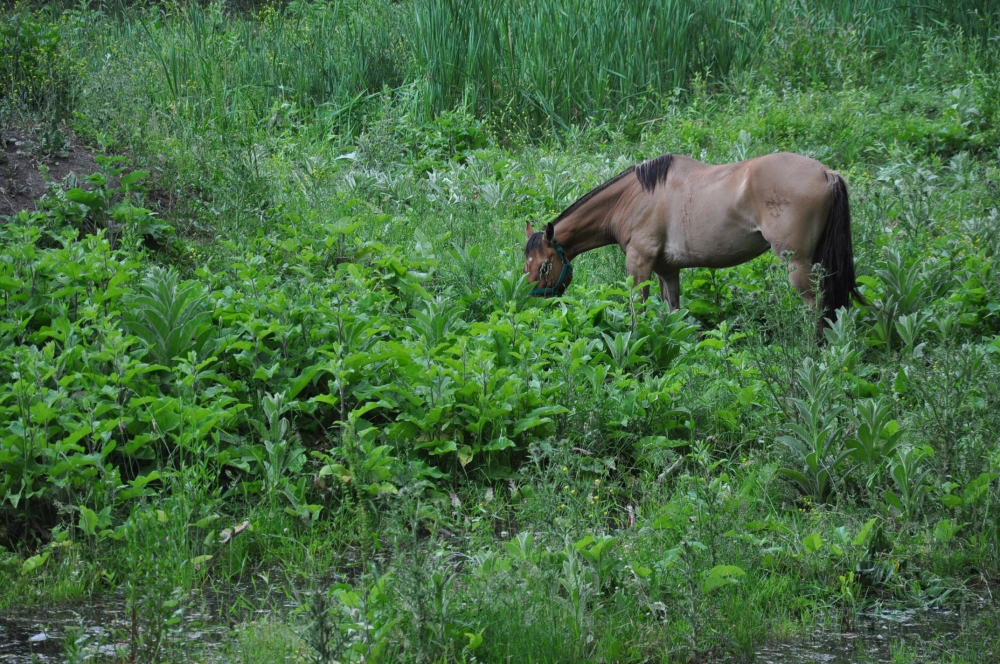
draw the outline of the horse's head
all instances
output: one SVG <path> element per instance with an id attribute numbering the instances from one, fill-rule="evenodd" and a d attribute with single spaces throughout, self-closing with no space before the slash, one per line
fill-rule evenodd
<path id="1" fill-rule="evenodd" d="M 525 261 L 523 270 L 528 276 L 528 281 L 535 284 L 535 288 L 531 291 L 531 296 L 560 296 L 572 281 L 572 268 L 563 248 L 554 237 L 554 227 L 552 223 L 548 224 L 543 232 L 535 232 L 531 223 L 526 224 L 527 243 L 525 249 Z"/>

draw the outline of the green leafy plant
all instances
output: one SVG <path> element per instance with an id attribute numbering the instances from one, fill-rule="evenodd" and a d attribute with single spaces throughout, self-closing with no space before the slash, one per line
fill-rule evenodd
<path id="1" fill-rule="evenodd" d="M 778 437 L 780 441 L 790 450 L 803 469 L 781 468 L 779 472 L 793 480 L 804 494 L 816 502 L 824 502 L 842 479 L 841 465 L 851 452 L 845 449 L 840 438 L 841 432 L 837 417 L 844 407 L 834 402 L 835 387 L 826 378 L 824 370 L 810 358 L 806 358 L 797 372 L 800 384 L 806 395 L 806 399 L 790 398 L 798 413 L 799 423 L 787 423 L 794 435 Z"/>
<path id="2" fill-rule="evenodd" d="M 573 544 L 579 555 L 591 565 L 593 574 L 593 588 L 598 592 L 604 592 L 613 581 L 614 577 L 625 565 L 624 561 L 620 559 L 614 550 L 618 539 L 609 535 L 602 535 L 597 537 L 589 536 L 583 538 Z"/>
<path id="3" fill-rule="evenodd" d="M 569 616 L 568 623 L 572 631 L 572 641 L 575 645 L 575 654 L 580 655 L 584 651 L 586 643 L 592 640 L 587 633 L 587 620 L 591 607 L 591 599 L 600 590 L 594 586 L 594 579 L 586 568 L 586 563 L 581 561 L 580 551 L 575 544 L 568 541 L 563 550 L 562 572 L 558 582 L 564 593 L 566 606 Z"/>
<path id="4" fill-rule="evenodd" d="M 903 254 L 894 248 L 887 247 L 883 250 L 884 258 L 876 272 L 884 289 L 882 299 L 876 311 L 876 320 L 872 330 L 874 337 L 870 343 L 882 344 L 889 348 L 893 345 L 895 330 L 902 332 L 910 342 L 908 346 L 914 343 L 920 326 L 918 324 L 921 319 L 916 317 L 900 319 L 914 313 L 918 304 L 927 291 L 927 282 L 930 277 L 917 263 L 908 264 Z"/>
<path id="5" fill-rule="evenodd" d="M 918 517 L 922 510 L 925 497 L 931 488 L 932 470 L 927 461 L 933 456 L 933 449 L 927 446 L 897 450 L 890 472 L 896 491 L 885 491 L 885 499 L 891 512 L 908 521 Z"/>
<path id="6" fill-rule="evenodd" d="M 170 366 L 176 358 L 185 356 L 190 352 L 201 353 L 213 331 L 208 324 L 211 320 L 212 310 L 202 286 L 195 282 L 181 282 L 177 273 L 167 269 L 156 267 L 151 269 L 142 282 L 142 290 L 133 296 L 124 322 L 127 329 L 145 342 L 152 358 L 160 365 Z"/>
<path id="7" fill-rule="evenodd" d="M 52 117 L 61 119 L 66 116 L 73 90 L 74 66 L 63 47 L 59 26 L 23 11 L 4 13 L 0 25 L 0 83 L 0 97 L 17 102 L 32 110 L 47 110 Z"/>
<path id="8" fill-rule="evenodd" d="M 375 445 L 378 431 L 375 427 L 368 427 L 358 430 L 362 425 L 353 413 L 350 420 L 343 424 L 341 445 L 328 454 L 319 454 L 327 462 L 319 471 L 319 477 L 334 476 L 346 487 L 350 487 L 369 500 L 379 495 L 396 493 L 397 489 L 392 481 L 398 470 L 398 460 L 393 456 L 389 445 Z M 333 459 L 341 459 L 340 463 Z"/>
<path id="9" fill-rule="evenodd" d="M 861 466 L 865 474 L 866 487 L 870 489 L 879 484 L 879 471 L 892 457 L 900 442 L 901 433 L 897 421 L 893 419 L 890 407 L 882 401 L 871 399 L 857 401 L 856 412 L 848 415 L 857 428 L 855 435 L 845 443 L 850 455 L 850 458 Z"/>

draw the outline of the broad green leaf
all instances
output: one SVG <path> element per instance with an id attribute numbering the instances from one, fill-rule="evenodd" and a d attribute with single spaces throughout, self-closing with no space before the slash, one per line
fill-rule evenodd
<path id="1" fill-rule="evenodd" d="M 457 451 L 457 443 L 453 440 L 438 440 L 433 440 L 419 443 L 414 446 L 417 449 L 426 449 L 430 454 L 439 455 Z"/>
<path id="2" fill-rule="evenodd" d="M 23 562 L 21 571 L 23 576 L 40 567 L 45 564 L 49 557 L 51 552 L 46 550 L 43 554 L 30 557 Z"/>
<path id="3" fill-rule="evenodd" d="M 121 176 L 119 179 L 120 184 L 126 187 L 130 187 L 149 174 L 149 171 L 137 170 Z"/>
<path id="4" fill-rule="evenodd" d="M 68 447 L 73 445 L 83 438 L 91 433 L 92 431 L 90 424 L 83 424 L 74 430 L 64 439 L 59 442 L 63 445 Z M 102 453 L 102 457 L 107 455 Z"/>
<path id="5" fill-rule="evenodd" d="M 482 632 L 477 633 L 465 632 L 464 636 L 469 640 L 465 648 L 470 651 L 477 649 L 483 643 L 483 636 Z"/>
<path id="6" fill-rule="evenodd" d="M 872 518 L 864 524 L 857 534 L 852 543 L 855 546 L 864 546 L 867 542 L 873 527 L 877 520 L 876 518 Z"/>
<path id="7" fill-rule="evenodd" d="M 638 577 L 643 579 L 648 578 L 652 574 L 652 570 L 650 568 L 639 565 L 631 565 L 632 570 Z"/>
<path id="8" fill-rule="evenodd" d="M 803 538 L 802 543 L 807 553 L 812 554 L 822 549 L 824 543 L 822 538 L 818 533 L 814 533 Z"/>
<path id="9" fill-rule="evenodd" d="M 93 510 L 85 506 L 80 506 L 79 509 L 80 514 L 79 527 L 83 530 L 86 535 L 90 536 L 94 535 L 98 526 L 98 516 Z"/>
<path id="10" fill-rule="evenodd" d="M 942 504 L 947 508 L 952 509 L 962 506 L 964 502 L 961 497 L 951 494 L 946 494 L 941 497 Z"/>
<path id="11" fill-rule="evenodd" d="M 944 543 L 950 542 L 962 528 L 963 526 L 955 523 L 949 519 L 944 519 L 936 523 L 933 533 L 934 538 L 938 541 Z"/>
<path id="12" fill-rule="evenodd" d="M 158 480 L 161 476 L 158 471 L 153 471 L 145 475 L 141 475 L 130 481 L 130 485 L 136 488 L 143 488 L 150 482 Z"/>
<path id="13" fill-rule="evenodd" d="M 985 472 L 970 482 L 963 492 L 963 502 L 967 505 L 975 504 L 982 496 L 986 491 L 990 483 L 994 481 L 997 477 L 997 473 Z"/>
<path id="14" fill-rule="evenodd" d="M 221 517 L 217 514 L 213 514 L 203 518 L 191 525 L 197 528 L 204 528 Z"/>
<path id="15" fill-rule="evenodd" d="M 740 567 L 733 565 L 718 565 L 711 570 L 703 581 L 702 588 L 705 593 L 710 592 L 719 587 L 733 583 L 739 578 L 745 576 L 745 571 Z"/>
<path id="16" fill-rule="evenodd" d="M 339 403 L 339 397 L 334 395 L 325 394 L 321 394 L 315 396 L 311 398 L 311 401 L 328 404 L 328 405 L 335 406 Z"/>
<path id="17" fill-rule="evenodd" d="M 501 451 L 515 446 L 514 442 L 505 436 L 501 436 L 482 448 L 484 451 Z"/>
<path id="18" fill-rule="evenodd" d="M 103 198 L 100 194 L 93 192 L 89 192 L 79 188 L 74 188 L 66 191 L 66 198 L 71 201 L 85 205 L 93 209 L 104 207 L 105 202 Z"/>

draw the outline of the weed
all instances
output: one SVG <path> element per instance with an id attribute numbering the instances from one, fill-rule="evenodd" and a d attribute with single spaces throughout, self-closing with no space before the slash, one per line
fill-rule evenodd
<path id="1" fill-rule="evenodd" d="M 116 636 L 121 660 L 188 659 L 194 609 L 206 585 L 247 583 L 300 605 L 255 621 L 273 603 L 248 592 L 218 613 L 239 624 L 238 648 L 218 657 L 331 661 L 625 661 L 754 658 L 766 639 L 794 639 L 832 612 L 849 628 L 873 605 L 947 606 L 986 587 L 997 571 L 998 291 L 996 257 L 997 25 L 992 7 L 978 2 L 664 3 L 481 3 L 292 3 L 270 6 L 189 5 L 16 8 L 0 16 L 4 121 L 38 125 L 42 151 L 58 159 L 67 130 L 124 157 L 101 157 L 99 172 L 55 183 L 37 206 L 0 224 L 0 607 L 123 594 L 128 628 Z M 537 224 L 638 160 L 667 151 L 718 164 L 778 150 L 813 154 L 850 182 L 857 274 L 869 305 L 842 312 L 816 344 L 817 311 L 800 306 L 781 256 L 766 255 L 735 268 L 685 269 L 681 310 L 637 297 L 615 247 L 578 256 L 572 287 L 560 298 L 536 301 L 520 268 L 525 220 Z M 19 145 L 2 144 L 13 163 Z"/>

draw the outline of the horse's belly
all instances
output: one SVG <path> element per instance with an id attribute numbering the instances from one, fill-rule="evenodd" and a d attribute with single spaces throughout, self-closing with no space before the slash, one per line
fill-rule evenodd
<path id="1" fill-rule="evenodd" d="M 719 268 L 735 266 L 753 259 L 769 249 L 770 245 L 759 231 L 735 230 L 729 228 L 728 232 L 709 233 L 699 236 L 697 234 L 680 237 L 669 238 L 663 256 L 665 262 L 676 268 L 703 267 Z"/>

